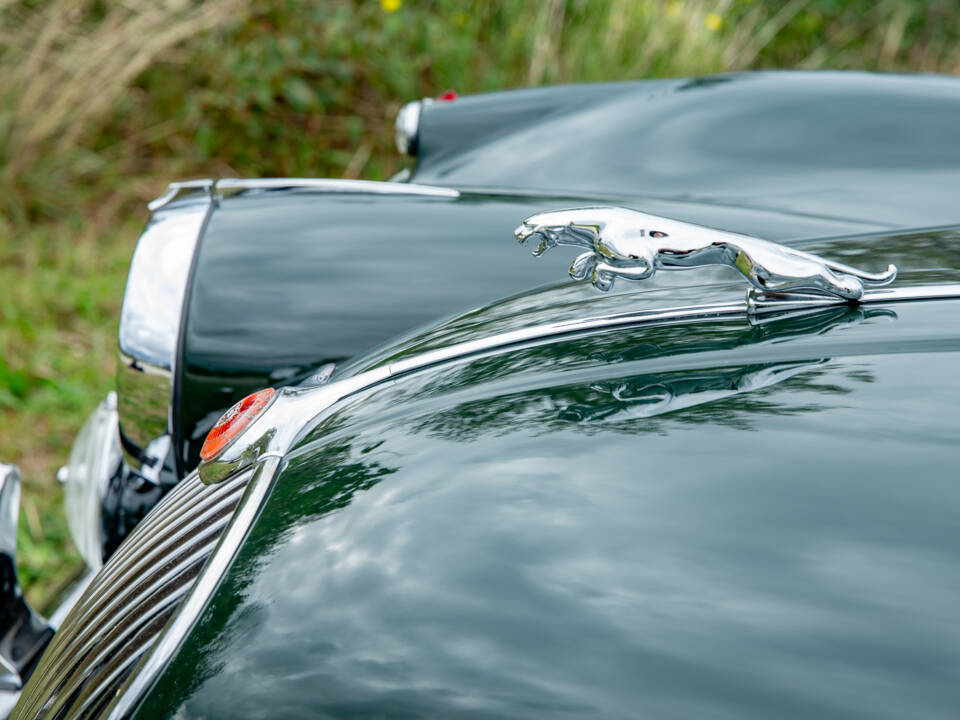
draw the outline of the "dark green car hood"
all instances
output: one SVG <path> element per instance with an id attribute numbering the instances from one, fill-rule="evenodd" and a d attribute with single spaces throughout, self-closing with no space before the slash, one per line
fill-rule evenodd
<path id="1" fill-rule="evenodd" d="M 960 373 L 960 299 L 845 307 L 752 323 L 743 318 L 630 327 L 545 339 L 449 361 L 388 381 L 350 398 L 310 421 L 299 443 L 289 452 L 250 532 L 198 621 L 137 711 L 137 717 L 506 718 L 949 718 L 960 708 Z M 731 194 L 675 195 L 700 167 L 715 190 L 746 165 L 738 152 L 720 164 L 684 162 L 669 197 L 648 197 L 646 185 L 592 198 L 562 191 L 497 195 L 533 171 L 562 184 L 585 159 L 558 142 L 538 166 L 494 162 L 542 116 L 545 128 L 577 130 L 574 116 L 530 112 L 518 134 L 482 138 L 457 157 L 457 132 L 432 148 L 419 180 L 485 188 L 450 201 L 390 199 L 374 206 L 298 195 L 228 199 L 211 224 L 198 263 L 209 258 L 225 288 L 237 279 L 213 251 L 245 257 L 244 272 L 259 275 L 273 249 L 261 240 L 280 217 L 310 221 L 283 262 L 302 268 L 299 286 L 312 303 L 345 304 L 360 318 L 378 319 L 380 299 L 313 290 L 313 257 L 346 258 L 355 277 L 381 277 L 388 301 L 404 310 L 405 328 L 454 308 L 465 287 L 474 306 L 523 288 L 539 288 L 409 332 L 337 371 L 340 378 L 452 344 L 559 319 L 743 298 L 743 285 L 723 270 L 658 275 L 648 284 L 604 296 L 562 278 L 570 257 L 557 250 L 538 262 L 511 243 L 510 230 L 531 209 L 611 202 L 772 238 L 872 271 L 897 262 L 899 287 L 960 281 L 960 242 L 956 228 L 908 232 L 894 228 L 957 221 L 949 188 L 928 195 L 913 168 L 936 187 L 945 133 L 916 133 L 865 157 L 841 194 L 821 184 L 823 155 L 774 133 L 758 138 L 793 158 L 752 154 L 754 171 L 732 179 Z M 812 92 L 839 117 L 865 117 L 845 81 L 821 93 L 809 78 L 772 95 L 758 91 L 778 78 L 700 86 L 662 97 L 678 106 L 731 89 L 730 104 L 711 104 L 713 125 L 742 133 L 742 143 L 709 144 L 710 132 L 693 133 L 723 156 L 758 139 L 749 126 L 722 123 L 728 110 L 749 111 L 740 93 L 754 89 L 789 109 L 791 88 Z M 201 322 L 193 322 L 186 339 L 186 380 L 216 375 L 222 358 Z M 904 128 L 897 98 L 887 93 L 871 118 L 895 135 Z M 451 270 L 433 287 L 417 260 L 438 255 Z M 409 288 L 420 285 L 449 299 L 421 306 Z M 919 142 L 929 163 L 892 157 Z M 860 127 L 847 124 L 830 142 L 855 143 Z M 197 292 L 191 311 L 202 314 L 220 301 Z M 403 237 L 386 255 L 356 251 Z M 291 310 L 321 317 L 307 301 Z M 882 79 L 883 87 L 926 88 Z M 931 106 L 922 118 L 947 117 Z M 870 236 L 826 237 L 867 230 Z"/>
<path id="2" fill-rule="evenodd" d="M 532 343 L 434 366 L 368 390 L 324 413 L 288 456 L 256 523 L 202 617 L 139 710 L 138 717 L 619 718 L 652 717 L 947 718 L 960 706 L 960 412 L 960 300 L 938 300 L 829 310 L 751 325 L 746 319 L 631 327 Z M 953 234 L 929 234 L 895 258 L 873 250 L 878 261 L 899 260 L 906 282 L 956 278 L 957 241 Z M 835 241 L 831 248 L 849 262 L 857 243 Z"/>
<path id="3" fill-rule="evenodd" d="M 960 78 L 942 76 L 767 72 L 702 78 L 528 89 L 460 98 L 454 103 L 434 103 L 424 108 L 414 182 L 461 190 L 458 198 L 313 192 L 306 188 L 253 189 L 220 199 L 199 241 L 184 324 L 173 409 L 174 443 L 183 470 L 195 468 L 204 437 L 225 409 L 256 388 L 297 383 L 325 363 L 354 359 L 376 345 L 437 318 L 560 279 L 568 259 L 550 255 L 539 263 L 518 262 L 510 231 L 529 214 L 562 207 L 612 204 L 779 241 L 960 222 L 957 194 L 960 173 Z"/>

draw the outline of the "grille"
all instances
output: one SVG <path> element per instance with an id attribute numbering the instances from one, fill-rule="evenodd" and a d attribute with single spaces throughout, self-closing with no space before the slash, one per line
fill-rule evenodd
<path id="1" fill-rule="evenodd" d="M 94 718 L 104 710 L 145 653 L 150 649 L 194 582 L 234 512 L 252 472 L 248 471 L 212 487 L 203 485 L 195 475 L 181 482 L 141 521 L 91 583 L 54 636 L 11 715 L 11 720 L 34 718 Z"/>

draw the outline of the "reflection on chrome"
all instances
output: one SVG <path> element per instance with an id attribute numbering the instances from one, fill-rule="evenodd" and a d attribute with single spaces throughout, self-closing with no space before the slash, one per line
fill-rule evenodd
<path id="1" fill-rule="evenodd" d="M 206 219 L 220 201 L 233 197 L 283 191 L 293 192 L 405 197 L 411 196 L 453 200 L 461 196 L 457 190 L 409 183 L 313 178 L 229 178 L 215 181 L 207 179 L 171 183 L 166 193 L 148 204 L 153 214 L 137 245 L 131 264 L 120 318 L 117 384 L 119 400 L 120 428 L 123 434 L 128 463 L 140 469 L 141 461 L 156 474 L 167 458 L 165 453 L 171 442 L 164 437 L 173 433 L 171 414 L 174 380 L 177 374 L 177 351 L 181 320 L 191 266 Z M 151 442 L 162 440 L 148 452 Z"/>
<path id="2" fill-rule="evenodd" d="M 10 707 L 15 700 L 35 659 L 43 650 L 53 633 L 53 628 L 28 605 L 19 584 L 16 560 L 16 546 L 20 491 L 20 473 L 16 466 L 0 463 L 0 616 L 4 619 L 0 633 L 0 710 Z"/>
<path id="3" fill-rule="evenodd" d="M 862 297 L 865 285 L 885 285 L 895 280 L 897 268 L 890 264 L 883 273 L 872 274 L 759 238 L 723 231 L 616 207 L 594 207 L 543 212 L 529 217 L 516 229 L 515 235 L 521 244 L 532 238 L 539 240 L 533 255 L 538 256 L 553 246 L 570 245 L 589 249 L 574 260 L 569 273 L 577 280 L 589 279 L 598 290 L 606 291 L 612 288 L 616 277 L 637 281 L 650 278 L 660 269 L 687 269 L 712 265 L 728 266 L 736 270 L 756 288 L 768 293 L 807 292 L 857 301 Z"/>
<path id="4" fill-rule="evenodd" d="M 417 152 L 417 144 L 419 132 L 419 127 L 422 105 L 421 101 L 413 101 L 403 106 L 396 117 L 395 126 L 395 135 L 396 147 L 401 154 L 415 156 Z"/>
<path id="5" fill-rule="evenodd" d="M 320 178 L 243 178 L 239 179 L 221 179 L 215 185 L 215 193 L 219 200 L 244 193 L 279 191 L 292 191 L 349 194 L 411 196 L 433 197 L 443 199 L 457 199 L 460 195 L 459 191 L 449 188 L 408 183 Z"/>
<path id="6" fill-rule="evenodd" d="M 120 425 L 125 437 L 142 451 L 153 440 L 169 432 L 168 419 L 181 316 L 190 266 L 203 224 L 211 205 L 208 185 L 185 183 L 171 184 L 171 192 L 151 204 L 156 210 L 139 240 L 131 263 L 121 313 L 119 332 L 119 357 L 117 379 Z"/>

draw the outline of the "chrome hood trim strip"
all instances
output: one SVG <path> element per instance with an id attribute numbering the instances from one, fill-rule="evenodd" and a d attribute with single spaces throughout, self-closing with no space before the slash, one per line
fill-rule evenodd
<path id="1" fill-rule="evenodd" d="M 164 194 L 149 202 L 147 206 L 151 212 L 157 212 L 179 199 L 198 193 L 215 196 L 219 199 L 247 191 L 297 190 L 326 193 L 337 193 L 422 196 L 457 199 L 461 192 L 450 188 L 393 181 L 377 181 L 319 178 L 226 178 L 218 180 L 206 179 L 172 182 Z"/>
<path id="2" fill-rule="evenodd" d="M 213 190 L 219 199 L 247 191 L 264 191 L 287 190 L 330 193 L 419 196 L 455 199 L 461 195 L 458 191 L 449 188 L 409 183 L 340 179 L 304 178 L 253 178 L 249 179 L 222 179 L 217 181 Z"/>
<path id="3" fill-rule="evenodd" d="M 749 293 L 746 298 L 736 301 L 618 313 L 535 325 L 458 343 L 373 368 L 353 376 L 324 385 L 281 389 L 271 405 L 217 456 L 200 464 L 198 471 L 201 480 L 208 484 L 219 482 L 267 457 L 282 458 L 306 432 L 312 420 L 342 399 L 399 376 L 441 363 L 498 350 L 514 345 L 547 340 L 558 336 L 601 329 L 649 324 L 676 323 L 740 318 L 755 323 L 760 317 L 793 312 L 805 313 L 847 303 L 841 298 L 827 296 L 779 295 L 775 300 L 761 294 Z M 960 298 L 960 284 L 868 289 L 858 303 L 864 305 L 907 301 Z"/>

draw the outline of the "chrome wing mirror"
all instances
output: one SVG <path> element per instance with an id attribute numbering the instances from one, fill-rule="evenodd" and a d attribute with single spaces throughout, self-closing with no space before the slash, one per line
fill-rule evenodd
<path id="1" fill-rule="evenodd" d="M 568 245 L 587 249 L 571 264 L 570 275 L 577 280 L 589 279 L 599 291 L 611 290 L 616 278 L 641 280 L 652 277 L 658 270 L 687 269 L 712 265 L 728 266 L 736 270 L 756 289 L 766 294 L 799 293 L 856 301 L 862 297 L 865 286 L 890 284 L 896 277 L 897 268 L 890 264 L 883 273 L 870 273 L 772 242 L 749 236 L 664 218 L 620 207 L 590 207 L 544 212 L 529 216 L 515 231 L 516 238 L 523 244 L 532 238 L 538 242 L 533 254 L 537 257 L 554 246 Z"/>

